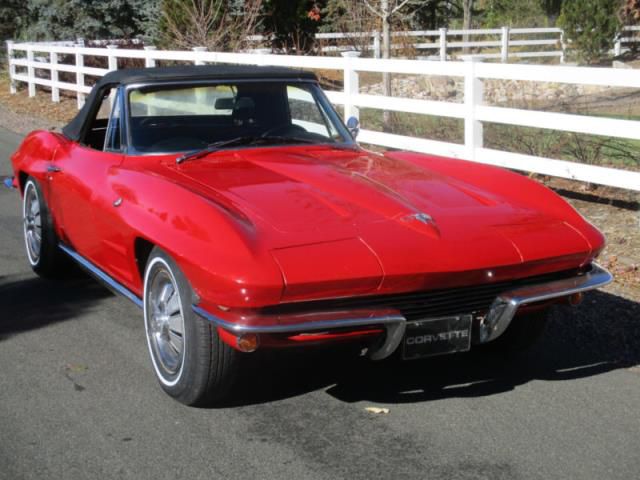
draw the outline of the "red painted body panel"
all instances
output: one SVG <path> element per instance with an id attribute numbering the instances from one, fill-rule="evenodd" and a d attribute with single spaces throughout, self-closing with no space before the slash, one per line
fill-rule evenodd
<path id="1" fill-rule="evenodd" d="M 221 151 L 177 166 L 175 156 L 124 156 L 90 150 L 49 131 L 29 135 L 13 158 L 14 171 L 36 176 L 42 183 L 61 237 L 87 258 L 136 293 L 142 294 L 142 283 L 134 251 L 135 240 L 140 237 L 161 247 L 174 257 L 190 281 L 204 308 L 213 311 L 217 305 L 235 308 L 253 308 L 285 302 L 367 294 L 405 292 L 508 280 L 587 265 L 603 249 L 604 236 L 556 194 L 520 174 L 474 163 L 404 152 L 380 155 L 358 149 L 347 150 L 321 146 L 270 147 Z M 47 176 L 46 169 L 53 160 L 62 172 Z M 434 220 L 424 223 L 413 216 L 424 213 Z"/>
<path id="2" fill-rule="evenodd" d="M 102 266 L 106 272 L 128 284 L 133 281 L 135 272 L 131 270 L 129 260 L 132 250 L 125 247 L 127 238 L 123 233 L 123 224 L 118 213 L 112 206 L 118 195 L 110 187 L 110 177 L 115 174 L 123 158 L 121 154 L 101 152 L 69 142 L 62 142 L 60 147 L 56 151 L 53 161 L 60 171 L 50 176 L 49 185 L 52 209 L 55 213 L 63 240 L 94 264 Z"/>

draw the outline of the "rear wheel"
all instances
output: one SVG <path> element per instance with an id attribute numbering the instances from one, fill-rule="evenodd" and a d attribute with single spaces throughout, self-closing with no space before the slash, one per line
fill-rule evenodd
<path id="1" fill-rule="evenodd" d="M 172 258 L 158 247 L 152 250 L 145 270 L 144 287 L 144 313 L 146 333 L 149 351 L 156 376 L 164 391 L 185 405 L 200 406 L 225 401 L 229 395 L 238 371 L 239 353 L 220 340 L 215 325 L 196 315 L 192 309 L 193 292 L 186 278 Z"/>
<path id="2" fill-rule="evenodd" d="M 28 177 L 24 187 L 23 202 L 23 229 L 27 258 L 34 272 L 43 277 L 51 277 L 58 276 L 61 272 L 60 266 L 65 261 L 58 247 L 58 240 L 55 232 L 51 215 L 38 183 L 33 177 Z"/>

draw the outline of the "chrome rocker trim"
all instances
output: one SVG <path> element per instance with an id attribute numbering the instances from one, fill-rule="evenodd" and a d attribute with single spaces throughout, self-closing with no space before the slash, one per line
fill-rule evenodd
<path id="1" fill-rule="evenodd" d="M 95 266 L 89 261 L 67 246 L 59 242 L 58 246 L 63 252 L 69 256 L 84 269 L 98 280 L 104 284 L 110 289 L 116 293 L 122 295 L 132 301 L 138 308 L 143 308 L 143 303 L 141 299 L 125 286 L 118 282 L 102 270 Z"/>
<path id="2" fill-rule="evenodd" d="M 506 331 L 520 306 L 550 300 L 596 289 L 604 286 L 614 281 L 611 273 L 594 262 L 591 271 L 575 277 L 521 288 L 506 292 L 499 295 L 492 304 L 488 314 L 480 326 L 479 335 L 479 343 L 486 343 L 496 339 Z"/>

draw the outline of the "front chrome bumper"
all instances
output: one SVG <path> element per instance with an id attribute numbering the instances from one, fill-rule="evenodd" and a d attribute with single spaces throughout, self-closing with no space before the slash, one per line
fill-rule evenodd
<path id="1" fill-rule="evenodd" d="M 319 332 L 369 326 L 384 326 L 386 331 L 386 338 L 384 344 L 374 351 L 369 353 L 370 358 L 377 360 L 385 358 L 393 353 L 400 343 L 404 335 L 406 324 L 406 319 L 400 312 L 389 309 L 370 311 L 366 310 L 317 312 L 310 314 L 297 314 L 283 315 L 276 317 L 253 317 L 249 319 L 245 317 L 243 321 L 249 320 L 252 324 L 230 322 L 212 314 L 196 305 L 191 306 L 195 313 L 222 328 L 237 335 L 250 333 L 265 334 L 288 334 Z M 256 325 L 257 321 L 263 325 Z M 276 321 L 280 323 L 270 324 Z"/>
<path id="2" fill-rule="evenodd" d="M 265 334 L 307 333 L 368 326 L 384 326 L 386 333 L 384 342 L 378 347 L 369 352 L 370 359 L 380 360 L 389 356 L 398 348 L 404 336 L 407 320 L 399 311 L 390 309 L 318 312 L 299 314 L 280 315 L 276 317 L 262 316 L 244 317 L 238 322 L 232 322 L 214 315 L 198 306 L 193 304 L 193 311 L 203 318 L 230 332 L 239 335 L 248 333 Z M 502 293 L 493 302 L 488 313 L 480 324 L 479 343 L 485 343 L 496 339 L 506 330 L 516 314 L 519 307 L 564 297 L 605 286 L 613 280 L 612 274 L 594 263 L 591 270 L 571 278 L 538 284 L 516 289 Z"/>

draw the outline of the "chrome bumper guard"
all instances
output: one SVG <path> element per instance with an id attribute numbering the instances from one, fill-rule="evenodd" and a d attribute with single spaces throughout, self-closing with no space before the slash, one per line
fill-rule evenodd
<path id="1" fill-rule="evenodd" d="M 369 352 L 369 357 L 374 360 L 381 360 L 391 355 L 401 343 L 406 329 L 406 318 L 399 312 L 394 310 L 319 312 L 311 314 L 279 316 L 280 323 L 264 325 L 233 323 L 218 317 L 193 304 L 193 311 L 203 318 L 230 332 L 240 335 L 247 333 L 267 334 L 320 332 L 355 327 L 383 325 L 387 331 L 383 344 Z M 493 340 L 500 336 L 508 327 L 520 306 L 572 295 L 605 286 L 613 280 L 612 274 L 594 263 L 590 271 L 571 278 L 524 287 L 500 294 L 493 302 L 487 315 L 480 325 L 479 342 L 485 343 Z M 264 322 L 268 318 L 258 317 Z"/>
<path id="2" fill-rule="evenodd" d="M 591 270 L 583 274 L 570 278 L 525 287 L 502 293 L 494 300 L 486 317 L 479 327 L 479 343 L 486 343 L 496 339 L 508 328 L 519 307 L 526 305 L 555 299 L 600 288 L 612 282 L 614 277 L 605 269 L 594 263 Z"/>

